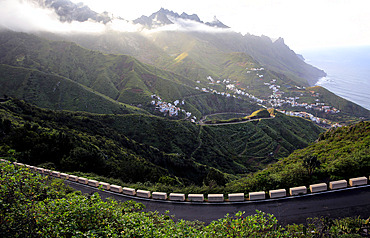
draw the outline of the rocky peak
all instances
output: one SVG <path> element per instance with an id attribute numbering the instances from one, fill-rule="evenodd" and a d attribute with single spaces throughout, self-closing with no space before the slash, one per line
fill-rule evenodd
<path id="1" fill-rule="evenodd" d="M 211 22 L 204 23 L 206 24 L 206 25 L 219 28 L 231 28 L 229 27 L 224 24 L 219 20 L 218 20 L 216 16 L 214 16 L 214 20 Z"/>
<path id="2" fill-rule="evenodd" d="M 160 10 L 154 13 L 148 17 L 146 16 L 142 16 L 139 18 L 133 21 L 136 24 L 141 24 L 149 28 L 154 28 L 160 26 L 171 24 L 173 24 L 173 23 L 170 19 L 174 18 L 175 19 L 180 19 L 191 20 L 200 23 L 205 24 L 212 27 L 223 28 L 230 28 L 224 24 L 215 17 L 214 21 L 205 23 L 195 14 L 190 15 L 184 12 L 180 15 L 179 14 L 174 12 L 167 9 L 161 8 Z"/>
<path id="3" fill-rule="evenodd" d="M 183 12 L 180 16 L 180 18 L 185 19 L 187 19 L 202 23 L 203 23 L 200 19 L 196 14 L 188 15 L 187 13 Z"/>

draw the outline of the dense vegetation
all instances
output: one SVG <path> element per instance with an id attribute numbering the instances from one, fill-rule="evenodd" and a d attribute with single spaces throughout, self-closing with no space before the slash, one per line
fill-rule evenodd
<path id="1" fill-rule="evenodd" d="M 258 191 L 265 191 L 282 188 L 288 189 L 295 186 L 308 186 L 311 184 L 336 180 L 353 178 L 354 177 L 367 176 L 370 169 L 370 122 L 362 122 L 354 125 L 330 130 L 320 135 L 318 141 L 304 149 L 295 151 L 287 157 L 273 164 L 269 165 L 264 169 L 248 175 L 240 179 L 233 177 L 233 180 L 225 184 L 225 186 L 216 186 L 226 182 L 218 173 L 209 173 L 207 186 L 198 187 L 194 186 L 183 187 L 160 184 L 144 183 L 146 184 L 131 184 L 130 186 L 137 188 L 144 188 L 153 191 L 158 191 L 192 193 L 222 193 L 226 194 L 236 192 L 241 192 L 246 193 Z M 84 174 L 104 181 L 102 177 L 95 177 L 91 174 Z"/>
<path id="2" fill-rule="evenodd" d="M 256 215 L 244 217 L 241 211 L 234 218 L 227 216 L 204 226 L 203 222 L 179 220 L 175 222 L 172 218 L 165 214 L 159 214 L 155 212 L 142 212 L 143 205 L 131 201 L 122 203 L 109 199 L 105 201 L 100 198 L 98 194 L 84 195 L 65 186 L 61 180 L 53 180 L 30 171 L 23 167 L 17 167 L 7 162 L 0 162 L 0 237 L 7 237 L 293 237 L 360 237 L 365 234 L 365 229 L 369 221 L 360 218 L 328 219 L 318 219 L 308 220 L 307 225 L 288 225 L 284 227 L 278 224 L 277 219 L 272 215 L 257 211 Z"/>
<path id="3" fill-rule="evenodd" d="M 331 180 L 346 179 L 361 176 L 367 176 L 370 169 L 370 122 L 361 122 L 354 125 L 330 130 L 320 135 L 319 140 L 315 143 L 302 150 L 297 150 L 287 157 L 269 166 L 265 169 L 240 180 L 227 184 L 228 191 L 254 191 L 267 190 L 279 188 L 286 188 L 322 182 L 327 182 Z"/>
<path id="4" fill-rule="evenodd" d="M 169 176 L 180 184 L 188 185 L 192 184 L 201 185 L 213 174 L 221 178 L 218 185 L 224 185 L 231 175 L 245 174 L 263 168 L 268 164 L 280 158 L 288 155 L 297 148 L 302 148 L 313 142 L 323 130 L 310 122 L 301 118 L 289 117 L 278 113 L 275 118 L 232 125 L 214 126 L 199 126 L 186 121 L 175 121 L 153 116 L 133 114 L 125 115 L 108 115 L 45 110 L 14 99 L 10 99 L 0 104 L 1 121 L 0 126 L 1 152 L 3 156 L 8 156 L 10 150 L 15 150 L 17 159 L 28 164 L 36 165 L 45 164 L 62 171 L 77 172 L 91 172 L 102 176 L 120 179 L 125 182 L 158 182 Z"/>

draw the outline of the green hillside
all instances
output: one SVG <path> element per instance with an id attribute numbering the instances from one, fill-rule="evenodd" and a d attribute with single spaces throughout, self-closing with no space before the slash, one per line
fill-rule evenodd
<path id="1" fill-rule="evenodd" d="M 37 70 L 20 67 L 15 67 L 7 65 L 0 65 L 0 84 L 1 82 L 0 94 L 23 99 L 40 107 L 58 110 L 84 111 L 95 113 L 120 114 L 132 113 L 147 114 L 147 112 L 141 109 L 126 104 L 120 103 L 106 96 L 78 83 L 66 78 L 51 74 L 44 73 Z"/>
<path id="2" fill-rule="evenodd" d="M 79 113 L 60 111 L 56 112 L 35 107 L 18 100 L 11 99 L 0 104 L 2 121 L 1 150 L 4 157 L 11 149 L 15 150 L 19 161 L 35 165 L 50 163 L 57 168 L 63 171 L 71 171 L 92 172 L 102 176 L 120 179 L 125 182 L 143 182 L 148 181 L 157 182 L 163 177 L 169 176 L 178 179 L 184 184 L 196 184 L 201 185 L 211 169 L 216 169 L 222 173 L 233 175 L 243 174 L 263 168 L 277 159 L 287 155 L 297 148 L 302 148 L 313 142 L 323 130 L 307 120 L 278 114 L 275 118 L 234 125 L 210 126 L 201 126 L 185 121 L 176 121 L 154 116 L 133 114 L 125 115 Z"/>
<path id="3" fill-rule="evenodd" d="M 336 129 L 332 129 L 320 135 L 318 141 L 304 149 L 295 151 L 287 157 L 261 171 L 260 171 L 238 181 L 234 181 L 226 186 L 229 191 L 238 191 L 242 192 L 253 191 L 257 191 L 306 185 L 334 180 L 345 179 L 362 176 L 368 176 L 370 169 L 370 122 L 361 122 L 357 124 Z"/>
<path id="4" fill-rule="evenodd" d="M 363 119 L 369 120 L 370 118 L 370 111 L 354 103 L 344 99 L 338 96 L 324 88 L 322 87 L 316 86 L 314 87 L 306 88 L 307 91 L 314 91 L 315 93 L 319 93 L 319 97 L 320 101 L 325 102 L 331 105 L 345 113 L 341 119 L 338 120 L 345 121 L 346 121 L 348 117 L 359 117 Z"/>
<path id="5" fill-rule="evenodd" d="M 119 102 L 141 107 L 153 113 L 150 103 L 152 99 L 151 95 L 155 94 L 167 102 L 186 99 L 186 104 L 183 109 L 191 112 L 198 117 L 208 113 L 231 111 L 244 111 L 251 112 L 259 108 L 253 103 L 238 99 L 228 99 L 219 95 L 206 94 L 194 88 L 202 85 L 184 77 L 140 62 L 130 56 L 122 55 L 105 54 L 85 49 L 73 43 L 67 42 L 46 40 L 33 35 L 11 32 L 0 32 L 0 49 L 2 53 L 0 60 L 3 68 L 1 78 L 2 82 L 12 81 L 13 74 L 15 78 L 14 82 L 1 89 L 2 93 L 22 99 L 40 106 L 56 109 L 79 110 L 102 113 L 119 113 L 119 110 L 103 109 L 111 106 L 91 104 L 101 104 L 97 101 L 87 99 L 85 95 L 95 94 L 106 98 L 108 104 Z M 99 107 L 101 110 L 90 110 L 89 107 Z M 58 99 L 54 94 L 58 94 Z"/>
<path id="6" fill-rule="evenodd" d="M 130 103 L 144 103 L 150 101 L 150 95 L 155 93 L 167 100 L 175 100 L 187 95 L 191 95 L 198 92 L 183 84 L 193 85 L 193 83 L 185 78 L 141 63 L 130 56 L 106 54 L 85 49 L 73 43 L 67 42 L 48 41 L 35 36 L 23 33 L 5 32 L 1 32 L 0 37 L 0 49 L 2 53 L 0 59 L 0 63 L 15 66 L 39 70 L 44 73 L 55 74 L 69 79 L 92 89 L 118 101 Z M 130 97 L 125 95 L 127 91 L 135 94 Z"/>

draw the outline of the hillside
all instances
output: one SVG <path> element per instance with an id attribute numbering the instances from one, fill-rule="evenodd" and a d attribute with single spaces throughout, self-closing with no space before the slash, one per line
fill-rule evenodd
<path id="1" fill-rule="evenodd" d="M 227 185 L 229 191 L 256 191 L 290 187 L 313 184 L 323 182 L 367 175 L 370 170 L 370 121 L 357 123 L 357 124 L 336 129 L 332 129 L 320 135 L 318 141 L 307 147 L 301 150 L 297 150 L 287 157 L 269 166 L 265 169 L 238 181 L 234 181 Z"/>
<path id="2" fill-rule="evenodd" d="M 126 182 L 132 182 L 145 181 L 158 182 L 160 178 L 168 176 L 179 179 L 181 184 L 201 184 L 211 169 L 216 169 L 227 176 L 232 175 L 243 174 L 263 168 L 277 159 L 286 156 L 296 149 L 304 147 L 313 142 L 323 130 L 307 120 L 278 114 L 275 118 L 234 125 L 210 126 L 201 126 L 185 121 L 176 121 L 154 116 L 133 114 L 127 115 L 108 115 L 45 110 L 30 105 L 18 100 L 11 99 L 0 104 L 2 121 L 1 150 L 3 155 L 8 155 L 9 149 L 15 149 L 18 160 L 27 163 L 36 165 L 48 163 L 63 171 L 72 171 L 91 172 L 108 177 L 118 178 Z"/>
<path id="3" fill-rule="evenodd" d="M 249 100 L 241 100 L 234 98 L 226 98 L 219 95 L 212 96 L 196 89 L 195 85 L 201 86 L 182 76 L 144 64 L 129 56 L 123 55 L 104 54 L 96 51 L 87 50 L 73 43 L 57 41 L 49 41 L 36 36 L 23 33 L 7 32 L 2 31 L 0 35 L 0 49 L 3 53 L 0 57 L 0 62 L 3 66 L 1 81 L 7 86 L 1 89 L 1 93 L 20 98 L 40 106 L 52 109 L 80 110 L 101 113 L 113 112 L 120 114 L 120 110 L 115 109 L 111 110 L 107 109 L 97 101 L 92 100 L 87 106 L 86 95 L 94 95 L 87 98 L 98 97 L 106 104 L 116 104 L 115 108 L 122 103 L 139 106 L 153 113 L 153 106 L 149 106 L 152 100 L 151 95 L 155 94 L 166 102 L 185 99 L 186 103 L 184 108 L 199 117 L 207 113 L 229 111 L 243 111 L 252 112 L 259 107 Z M 100 109 L 93 110 L 88 107 L 99 107 Z M 8 81 L 14 81 L 11 85 Z"/>
<path id="4" fill-rule="evenodd" d="M 106 96 L 76 82 L 66 78 L 49 73 L 44 73 L 37 70 L 20 67 L 15 67 L 7 65 L 0 65 L 0 84 L 1 82 L 0 94 L 20 98 L 32 103 L 40 107 L 59 110 L 85 111 L 94 113 L 121 114 L 132 113 L 147 114 L 147 112 L 141 109 L 126 104 L 120 103 Z"/>
<path id="5" fill-rule="evenodd" d="M 3 53 L 0 57 L 0 62 L 2 69 L 1 82 L 15 81 L 11 84 L 6 83 L 0 93 L 19 98 L 42 107 L 57 109 L 85 111 L 97 113 L 129 113 L 143 111 L 128 105 L 137 106 L 152 114 L 160 116 L 168 115 L 167 110 L 174 101 L 183 102 L 176 110 L 174 118 L 179 119 L 186 118 L 186 111 L 199 119 L 206 115 L 217 113 L 233 112 L 250 113 L 259 109 L 261 103 L 269 107 L 275 107 L 286 110 L 312 111 L 297 107 L 291 109 L 292 97 L 300 98 L 299 102 L 314 103 L 317 98 L 330 107 L 337 106 L 341 113 L 322 113 L 314 111 L 313 115 L 328 119 L 334 122 L 346 123 L 355 122 L 362 118 L 368 119 L 370 115 L 369 111 L 360 107 L 318 87 L 314 87 L 322 92 L 319 98 L 311 93 L 311 88 L 303 89 L 299 87 L 288 77 L 266 69 L 244 53 L 223 53 L 213 46 L 204 46 L 204 42 L 192 42 L 184 34 L 184 39 L 176 41 L 177 33 L 171 32 L 161 32 L 179 44 L 174 48 L 178 51 L 186 51 L 179 54 L 174 54 L 176 63 L 170 63 L 165 67 L 172 71 L 177 71 L 171 66 L 180 67 L 177 74 L 144 64 L 130 56 L 124 55 L 104 54 L 100 52 L 85 49 L 71 42 L 57 41 L 51 41 L 29 34 L 4 31 L 0 33 L 0 49 Z M 196 70 L 202 74 L 202 79 L 196 81 L 199 75 L 193 75 L 192 66 L 194 60 L 203 65 L 205 70 Z M 286 102 L 283 105 L 271 102 L 271 97 Z M 278 94 L 273 93 L 270 87 L 278 87 Z M 165 109 L 160 109 L 159 101 L 167 105 Z M 154 106 L 152 95 L 156 94 L 156 98 Z M 171 40 L 160 44 L 170 44 Z M 182 65 L 187 61 L 190 65 Z M 13 81 L 12 75 L 16 76 Z"/>
<path id="6" fill-rule="evenodd" d="M 0 43 L 0 49 L 3 53 L 0 58 L 0 63 L 34 69 L 47 73 L 53 73 L 63 77 L 68 78 L 103 94 L 111 98 L 122 102 L 133 103 L 143 102 L 144 97 L 148 102 L 151 94 L 156 93 L 166 99 L 170 100 L 194 93 L 195 90 L 181 85 L 188 82 L 183 77 L 143 64 L 131 57 L 123 55 L 109 55 L 98 52 L 85 49 L 73 43 L 65 42 L 48 41 L 35 36 L 22 33 L 8 32 L 1 32 Z M 125 97 L 126 92 L 132 92 L 135 94 L 130 97 Z M 138 93 L 134 89 L 140 89 Z"/>
<path id="7" fill-rule="evenodd" d="M 310 91 L 314 91 L 314 92 L 319 94 L 320 96 L 319 97 L 320 101 L 326 102 L 331 105 L 346 113 L 348 117 L 349 116 L 353 116 L 358 117 L 361 119 L 370 120 L 370 111 L 352 102 L 339 97 L 333 93 L 322 87 L 314 86 L 316 87 L 310 87 L 305 90 Z M 342 121 L 344 121 L 347 119 L 343 116 Z"/>

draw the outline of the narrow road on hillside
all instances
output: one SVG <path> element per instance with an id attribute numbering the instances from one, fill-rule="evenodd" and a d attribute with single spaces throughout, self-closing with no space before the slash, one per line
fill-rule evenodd
<path id="1" fill-rule="evenodd" d="M 209 124 L 199 121 L 199 123 L 198 124 L 202 126 L 216 126 L 225 125 L 240 124 L 254 121 L 263 120 L 274 119 L 275 117 L 276 116 L 272 116 L 268 118 L 261 118 L 253 119 L 242 121 L 237 122 L 221 123 Z"/>
<path id="2" fill-rule="evenodd" d="M 98 192 L 103 199 L 110 197 L 122 202 L 130 200 L 143 203 L 146 207 L 145 211 L 157 211 L 161 214 L 168 210 L 170 215 L 175 215 L 175 219 L 196 220 L 202 221 L 208 223 L 221 218 L 228 214 L 233 217 L 239 211 L 245 211 L 245 216 L 255 214 L 257 209 L 258 210 L 275 215 L 281 224 L 305 223 L 307 218 L 324 216 L 332 218 L 355 216 L 361 216 L 363 219 L 369 217 L 370 211 L 370 185 L 329 191 L 313 194 L 309 194 L 291 197 L 287 197 L 278 199 L 271 199 L 256 201 L 214 203 L 178 202 L 147 199 L 129 196 L 108 191 L 102 191 L 93 187 L 69 181 L 64 181 L 74 189 L 82 191 L 82 193 L 93 193 Z"/>

